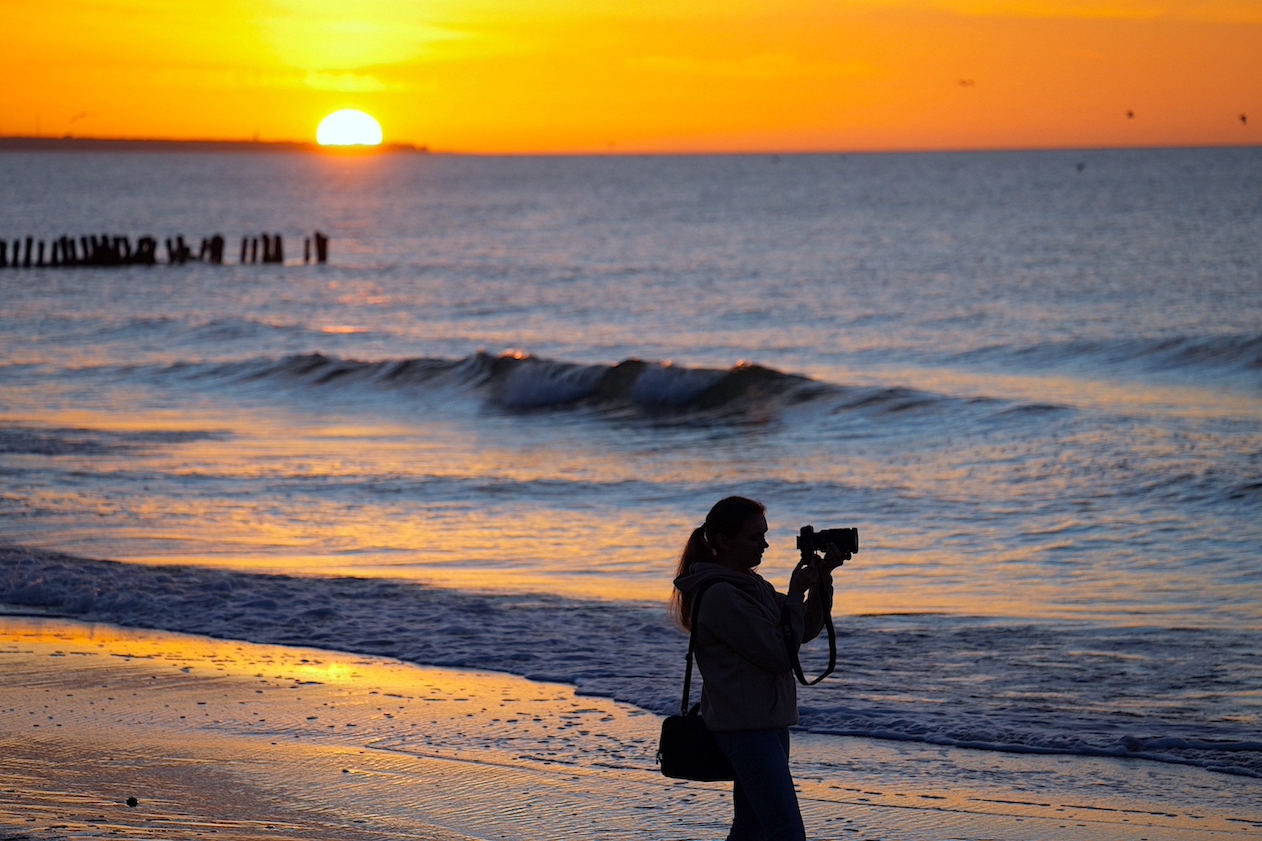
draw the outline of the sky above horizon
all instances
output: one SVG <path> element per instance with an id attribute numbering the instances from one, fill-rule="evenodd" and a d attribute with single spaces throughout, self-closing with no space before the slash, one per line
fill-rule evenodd
<path id="1" fill-rule="evenodd" d="M 1262 0 L 692 0 L 538 0 L 531 4 L 491 0 L 359 0 L 352 4 L 331 0 L 62 0 L 1 0 L 7 35 L 0 57 L 0 135 L 186 139 L 313 140 L 320 118 L 340 108 L 361 108 L 381 121 L 387 141 L 476 153 L 814 151 L 1256 144 L 1262 141 Z"/>

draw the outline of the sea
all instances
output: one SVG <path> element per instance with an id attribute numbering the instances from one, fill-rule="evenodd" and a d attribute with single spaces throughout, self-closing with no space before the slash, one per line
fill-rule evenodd
<path id="1" fill-rule="evenodd" d="M 1114 758 L 1138 777 L 1154 763 L 1195 769 L 1201 785 L 1262 804 L 1262 148 L 709 156 L 487 157 L 435 154 L 6 151 L 0 155 L 0 239 L 115 236 L 170 238 L 226 237 L 226 264 L 0 268 L 0 544 L 2 608 L 265 643 L 286 643 L 555 681 L 664 715 L 678 708 L 687 637 L 670 623 L 665 607 L 682 544 L 718 498 L 739 493 L 767 504 L 770 547 L 760 572 L 783 588 L 801 526 L 858 528 L 860 551 L 836 573 L 837 670 L 819 686 L 800 689 L 801 725 L 845 753 L 848 738 L 880 739 L 992 752 Z M 284 263 L 240 263 L 240 241 L 281 234 Z M 318 231 L 329 237 L 328 263 L 303 262 L 303 241 Z M 818 640 L 802 653 L 807 672 L 823 668 L 828 647 Z"/>

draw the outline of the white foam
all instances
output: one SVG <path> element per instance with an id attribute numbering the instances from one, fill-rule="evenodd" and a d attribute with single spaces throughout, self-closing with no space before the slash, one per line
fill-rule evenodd
<path id="1" fill-rule="evenodd" d="M 1140 758 L 1262 778 L 1262 749 L 1247 702 L 1259 672 L 1248 637 L 1224 632 L 1159 629 L 1095 629 L 1084 626 L 1028 625 L 945 617 L 851 617 L 841 622 L 839 672 L 819 687 L 800 690 L 802 726 L 822 734 L 861 736 L 1000 751 Z M 686 641 L 657 606 L 577 600 L 545 595 L 494 595 L 448 590 L 383 579 L 292 577 L 181 567 L 148 567 L 4 548 L 0 553 L 0 602 L 98 621 L 228 638 L 390 656 L 420 664 L 501 671 L 537 680 L 569 683 L 582 692 L 626 702 L 667 714 L 677 707 Z M 823 656 L 818 644 L 804 655 L 809 667 Z M 1199 690 L 1213 684 L 1214 696 Z"/>

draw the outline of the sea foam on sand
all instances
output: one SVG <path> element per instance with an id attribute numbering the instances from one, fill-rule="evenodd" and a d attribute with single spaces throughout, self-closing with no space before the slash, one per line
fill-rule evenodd
<path id="1" fill-rule="evenodd" d="M 0 822 L 7 838 L 62 838 L 373 839 L 403 837 L 441 841 L 465 839 L 623 838 L 696 839 L 723 837 L 730 807 L 725 784 L 678 783 L 657 775 L 653 759 L 660 718 L 623 703 L 576 695 L 572 688 L 498 674 L 425 668 L 386 659 L 31 617 L 0 617 Z M 795 759 L 808 835 L 813 838 L 948 838 L 1217 839 L 1254 837 L 1262 824 L 1207 807 L 1197 815 L 1127 800 L 1118 792 L 1062 791 L 1060 797 L 1027 798 L 992 778 L 1011 779 L 1018 763 L 1029 776 L 1046 778 L 1067 762 L 1110 763 L 1106 760 L 1059 757 L 1021 757 L 854 739 L 843 766 L 836 763 L 835 740 L 795 733 Z M 934 769 L 951 762 L 955 781 L 968 761 L 977 764 L 969 790 L 934 787 Z M 1189 769 L 1157 768 L 1160 773 L 1205 773 Z"/>

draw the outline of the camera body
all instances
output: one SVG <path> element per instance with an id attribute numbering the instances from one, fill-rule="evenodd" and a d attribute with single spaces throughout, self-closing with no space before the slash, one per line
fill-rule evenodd
<path id="1" fill-rule="evenodd" d="M 802 528 L 797 539 L 797 547 L 800 552 L 805 553 L 825 552 L 828 544 L 833 544 L 841 553 L 853 555 L 859 553 L 858 528 L 838 528 L 816 531 L 809 525 Z"/>

